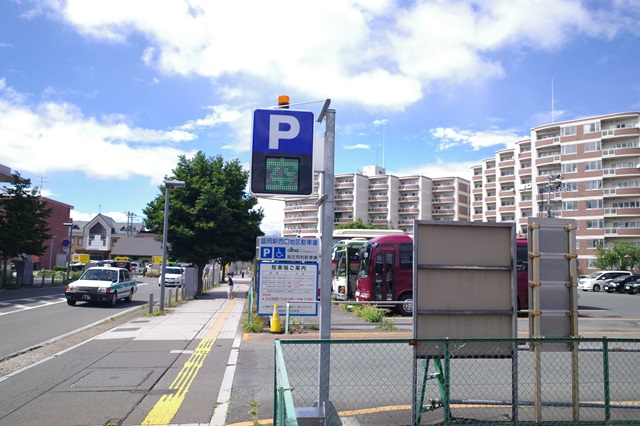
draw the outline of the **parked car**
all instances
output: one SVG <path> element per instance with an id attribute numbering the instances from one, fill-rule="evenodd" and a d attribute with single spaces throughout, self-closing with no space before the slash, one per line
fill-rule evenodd
<path id="1" fill-rule="evenodd" d="M 132 268 L 131 272 L 135 274 L 141 274 L 143 269 L 143 263 L 136 261 L 131 261 L 130 263 Z"/>
<path id="2" fill-rule="evenodd" d="M 598 292 L 606 282 L 617 277 L 625 275 L 633 275 L 628 271 L 598 271 L 593 273 L 585 278 L 578 280 L 578 289 L 585 291 L 591 290 L 595 292 Z"/>
<path id="3" fill-rule="evenodd" d="M 179 266 L 165 266 L 165 286 L 182 286 L 184 282 L 183 269 Z M 158 280 L 158 284 L 161 285 L 162 276 L 160 276 Z"/>
<path id="4" fill-rule="evenodd" d="M 112 266 L 126 269 L 130 272 L 132 272 L 132 266 L 130 261 L 125 261 L 119 260 L 117 261 L 112 261 Z"/>
<path id="5" fill-rule="evenodd" d="M 127 302 L 131 301 L 134 293 L 137 291 L 137 283 L 128 270 L 123 268 L 107 267 L 91 267 L 86 270 L 78 280 L 71 283 L 66 287 L 65 295 L 68 305 L 73 306 L 79 301 L 90 302 L 105 302 L 113 306 L 117 305 L 117 299 L 123 299 Z"/>
<path id="6" fill-rule="evenodd" d="M 625 291 L 625 284 L 636 281 L 640 279 L 640 275 L 633 274 L 635 275 L 631 275 L 625 276 L 627 275 L 620 276 L 604 283 L 603 288 L 606 292 L 610 293 L 615 292 L 619 292 L 621 293 Z"/>
<path id="7" fill-rule="evenodd" d="M 640 278 L 636 280 L 628 282 L 624 285 L 624 289 L 623 291 L 629 294 L 634 295 L 640 293 Z"/>

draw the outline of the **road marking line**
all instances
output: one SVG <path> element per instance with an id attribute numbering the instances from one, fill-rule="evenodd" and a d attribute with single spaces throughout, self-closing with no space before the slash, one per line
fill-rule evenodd
<path id="1" fill-rule="evenodd" d="M 170 424 L 180 407 L 206 357 L 209 353 L 219 333 L 232 310 L 236 300 L 230 300 L 231 303 L 227 303 L 220 315 L 208 331 L 197 347 L 194 352 L 186 362 L 176 378 L 169 387 L 169 391 L 162 396 L 145 418 L 141 424 L 144 425 L 166 425 Z"/>

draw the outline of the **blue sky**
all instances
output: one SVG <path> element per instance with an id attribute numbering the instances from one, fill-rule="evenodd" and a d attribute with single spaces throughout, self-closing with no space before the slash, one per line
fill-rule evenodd
<path id="1" fill-rule="evenodd" d="M 86 221 L 100 212 L 123 222 L 130 211 L 142 218 L 142 209 L 160 193 L 159 185 L 175 166 L 179 155 L 189 156 L 198 151 L 230 160 L 238 159 L 249 168 L 252 110 L 276 105 L 278 94 L 289 94 L 292 103 L 329 99 L 336 112 L 335 173 L 352 173 L 370 164 L 384 165 L 390 174 L 470 177 L 469 167 L 528 134 L 531 128 L 552 121 L 552 80 L 554 121 L 640 109 L 640 26 L 640 3 L 635 0 L 588 1 L 566 0 L 431 0 L 427 1 L 337 0 L 313 3 L 298 0 L 213 2 L 205 0 L 6 0 L 0 3 L 0 163 L 33 180 L 46 196 L 75 206 L 72 218 Z M 262 229 L 270 235 L 281 230 L 282 202 L 261 201 L 266 214 Z M 322 102 L 299 107 L 319 113 Z M 316 138 L 324 134 L 324 125 L 317 125 Z"/>

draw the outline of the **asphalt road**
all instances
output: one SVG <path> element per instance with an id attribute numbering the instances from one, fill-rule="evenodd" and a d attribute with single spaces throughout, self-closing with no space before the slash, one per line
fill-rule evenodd
<path id="1" fill-rule="evenodd" d="M 157 278 L 144 278 L 140 277 L 137 290 L 131 303 L 126 303 L 121 300 L 113 308 L 106 305 L 79 303 L 73 307 L 67 305 L 64 295 L 64 287 L 60 286 L 0 291 L 0 342 L 0 361 L 15 354 L 57 339 L 82 329 L 105 321 L 109 321 L 115 316 L 121 315 L 129 311 L 140 309 L 148 303 L 150 293 L 154 293 L 154 300 L 159 300 L 159 289 L 157 285 Z"/>

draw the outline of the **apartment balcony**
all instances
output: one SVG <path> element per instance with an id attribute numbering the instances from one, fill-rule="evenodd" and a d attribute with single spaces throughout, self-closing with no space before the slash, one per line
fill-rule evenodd
<path id="1" fill-rule="evenodd" d="M 375 202 L 384 201 L 388 201 L 389 198 L 388 195 L 373 195 L 368 197 L 368 202 Z"/>
<path id="2" fill-rule="evenodd" d="M 388 212 L 388 209 L 386 208 L 369 208 L 368 211 L 370 213 L 384 213 Z"/>
<path id="3" fill-rule="evenodd" d="M 306 211 L 317 211 L 319 207 L 314 204 L 310 204 L 312 205 L 302 205 L 294 206 L 284 207 L 284 212 L 288 212 L 301 211 L 299 212 Z"/>
<path id="4" fill-rule="evenodd" d="M 482 221 L 483 217 L 482 213 L 476 214 L 475 212 L 472 217 L 473 221 Z"/>
<path id="5" fill-rule="evenodd" d="M 640 128 L 636 127 L 623 127 L 625 128 L 605 129 L 601 130 L 601 136 L 602 140 L 617 138 L 627 136 L 635 136 L 640 135 Z"/>
<path id="6" fill-rule="evenodd" d="M 417 184 L 403 184 L 405 185 L 401 185 L 399 189 L 400 191 L 411 190 L 416 190 L 420 189 L 419 185 Z"/>
<path id="7" fill-rule="evenodd" d="M 506 183 L 515 182 L 515 174 L 511 175 L 508 175 L 502 176 L 497 180 L 501 183 Z"/>
<path id="8" fill-rule="evenodd" d="M 498 166 L 499 169 L 507 167 L 514 167 L 515 165 L 515 160 L 516 159 L 512 158 L 511 159 L 499 161 Z"/>
<path id="9" fill-rule="evenodd" d="M 531 157 L 531 151 L 525 151 L 527 152 L 523 152 L 518 155 L 518 159 L 530 159 Z"/>
<path id="10" fill-rule="evenodd" d="M 640 156 L 640 147 L 634 147 L 630 148 L 620 148 L 602 149 L 602 158 L 618 158 L 627 156 L 636 157 Z"/>
<path id="11" fill-rule="evenodd" d="M 536 177 L 536 184 L 548 183 L 549 181 L 549 175 L 541 175 Z M 551 173 L 552 174 L 558 174 L 560 173 L 559 169 L 557 172 Z"/>
<path id="12" fill-rule="evenodd" d="M 369 190 L 384 190 L 388 189 L 388 184 L 386 183 L 376 183 L 369 186 Z"/>
<path id="13" fill-rule="evenodd" d="M 514 205 L 510 205 L 512 206 L 503 206 L 499 207 L 499 211 L 501 214 L 510 213 L 515 213 L 516 209 L 516 206 Z"/>
<path id="14" fill-rule="evenodd" d="M 472 175 L 472 182 L 481 182 L 483 177 L 483 175 L 482 174 Z"/>
<path id="15" fill-rule="evenodd" d="M 402 208 L 397 212 L 402 215 L 411 214 L 415 214 L 419 213 L 419 209 L 417 208 Z"/>
<path id="16" fill-rule="evenodd" d="M 480 199 L 481 200 L 474 200 L 472 203 L 472 207 L 482 207 L 483 203 L 484 202 Z"/>
<path id="17" fill-rule="evenodd" d="M 438 210 L 432 210 L 432 214 L 433 216 L 446 215 L 450 215 L 455 214 L 455 210 L 453 209 L 440 209 Z"/>
<path id="18" fill-rule="evenodd" d="M 491 182 L 486 182 L 486 184 L 484 186 L 485 189 L 492 189 L 496 188 L 497 183 L 495 180 Z"/>
<path id="19" fill-rule="evenodd" d="M 288 224 L 300 224 L 309 223 L 313 224 L 314 223 L 318 223 L 318 218 L 316 217 L 299 217 L 289 218 L 285 217 L 283 220 L 283 223 Z"/>
<path id="20" fill-rule="evenodd" d="M 603 188 L 603 196 L 606 197 L 629 196 L 640 196 L 640 190 L 639 186 L 634 188 Z"/>
<path id="21" fill-rule="evenodd" d="M 640 216 L 640 208 L 604 208 L 604 216 Z"/>
<path id="22" fill-rule="evenodd" d="M 374 225 L 383 225 L 388 224 L 389 221 L 386 219 L 375 219 L 371 221 Z"/>
<path id="23" fill-rule="evenodd" d="M 513 198 L 515 193 L 515 189 L 512 189 L 508 190 L 502 190 L 498 192 L 498 197 L 502 198 L 507 197 L 511 197 Z"/>
<path id="24" fill-rule="evenodd" d="M 432 201 L 434 203 L 445 203 L 450 204 L 455 202 L 455 198 L 454 197 L 450 195 L 451 196 L 441 196 L 438 198 L 433 198 Z"/>
<path id="25" fill-rule="evenodd" d="M 353 200 L 354 198 L 353 194 L 335 194 L 334 199 L 337 200 Z"/>
<path id="26" fill-rule="evenodd" d="M 335 206 L 334 208 L 334 212 L 351 212 L 353 209 L 353 207 L 351 206 Z"/>
<path id="27" fill-rule="evenodd" d="M 531 200 L 527 200 L 529 201 L 522 201 L 519 203 L 519 207 L 522 208 L 528 208 L 533 207 L 533 201 Z"/>
<path id="28" fill-rule="evenodd" d="M 420 197 L 418 196 L 404 196 L 399 198 L 399 202 L 415 202 L 419 201 Z"/>
<path id="29" fill-rule="evenodd" d="M 450 192 L 455 190 L 455 186 L 452 184 L 450 184 L 445 185 L 435 186 L 432 188 L 432 192 L 436 193 L 445 192 Z"/>
<path id="30" fill-rule="evenodd" d="M 604 230 L 605 237 L 613 237 L 617 236 L 622 237 L 640 237 L 640 228 L 621 228 L 605 227 Z"/>
<path id="31" fill-rule="evenodd" d="M 399 226 L 409 226 L 413 225 L 413 219 L 402 219 L 404 220 L 399 220 L 398 223 Z"/>
<path id="32" fill-rule="evenodd" d="M 523 168 L 519 170 L 518 171 L 518 176 L 527 176 L 532 174 L 532 169 L 530 165 L 529 167 Z"/>
<path id="33" fill-rule="evenodd" d="M 352 182 L 339 182 L 334 185 L 335 189 L 353 189 L 354 187 L 354 183 Z"/>
<path id="34" fill-rule="evenodd" d="M 471 192 L 473 194 L 482 194 L 483 190 L 483 188 L 481 187 L 479 188 L 473 188 Z"/>
<path id="35" fill-rule="evenodd" d="M 538 148 L 550 146 L 559 145 L 560 143 L 560 138 L 558 137 L 550 137 L 548 138 L 540 139 L 535 142 L 535 147 Z"/>
<path id="36" fill-rule="evenodd" d="M 536 161 L 536 163 L 538 167 L 546 165 L 553 164 L 560 162 L 560 155 L 549 155 L 551 156 L 538 157 Z"/>
<path id="37" fill-rule="evenodd" d="M 636 167 L 629 167 L 609 168 L 605 168 L 603 165 L 602 173 L 604 178 L 618 177 L 627 176 L 636 176 L 640 175 L 640 169 Z"/>

